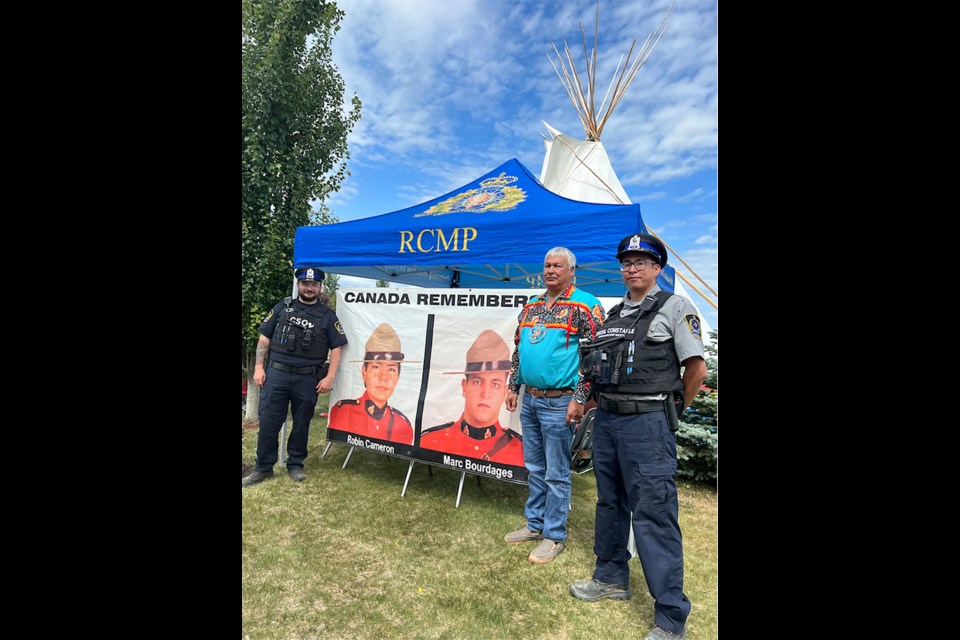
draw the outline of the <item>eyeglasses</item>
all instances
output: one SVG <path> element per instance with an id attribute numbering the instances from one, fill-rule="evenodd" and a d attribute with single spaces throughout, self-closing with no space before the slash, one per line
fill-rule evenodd
<path id="1" fill-rule="evenodd" d="M 621 271 L 627 271 L 632 268 L 636 268 L 636 270 L 641 271 L 645 269 L 649 265 L 654 265 L 659 263 L 651 260 L 637 260 L 635 261 L 627 261 L 620 263 L 619 267 Z"/>

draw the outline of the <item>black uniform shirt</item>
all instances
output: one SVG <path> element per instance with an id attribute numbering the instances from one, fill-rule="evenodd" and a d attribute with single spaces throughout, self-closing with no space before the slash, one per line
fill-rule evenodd
<path id="1" fill-rule="evenodd" d="M 345 345 L 347 341 L 341 324 L 334 312 L 318 301 L 315 305 L 305 305 L 298 298 L 291 303 L 293 310 L 292 317 L 307 317 L 313 322 L 317 322 L 315 334 L 325 333 L 329 348 L 333 349 Z M 326 361 L 326 354 L 322 360 L 304 357 L 298 349 L 292 352 L 274 351 L 269 351 L 269 359 L 288 366 L 308 366 L 322 364 Z M 271 311 L 263 323 L 259 328 L 259 332 L 272 340 L 279 319 L 287 305 L 282 300 Z M 316 309 L 319 304 L 325 311 L 319 320 L 304 312 Z"/>

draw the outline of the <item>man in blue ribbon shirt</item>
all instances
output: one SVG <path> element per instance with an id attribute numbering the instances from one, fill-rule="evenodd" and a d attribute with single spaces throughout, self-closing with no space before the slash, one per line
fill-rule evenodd
<path id="1" fill-rule="evenodd" d="M 508 394 L 506 404 L 508 411 L 516 410 L 520 385 L 527 385 L 521 412 L 524 460 L 528 473 L 529 496 L 525 508 L 526 526 L 506 535 L 505 542 L 515 544 L 537 540 L 542 541 L 527 557 L 532 563 L 547 564 L 563 551 L 567 534 L 566 526 L 571 494 L 570 464 L 573 429 L 584 413 L 584 406 L 590 394 L 580 374 L 579 342 L 581 338 L 593 338 L 605 319 L 602 305 L 593 295 L 578 289 L 572 283 L 576 265 L 575 255 L 568 248 L 556 247 L 546 253 L 543 276 L 547 288 L 545 292 L 530 299 L 519 314 Z"/>

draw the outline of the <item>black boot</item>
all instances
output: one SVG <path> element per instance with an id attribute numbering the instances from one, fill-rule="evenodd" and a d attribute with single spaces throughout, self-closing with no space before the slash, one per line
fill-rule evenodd
<path id="1" fill-rule="evenodd" d="M 288 466 L 288 474 L 292 480 L 297 482 L 301 482 L 305 480 L 307 476 L 304 471 L 302 465 L 297 465 L 293 466 Z"/>
<path id="2" fill-rule="evenodd" d="M 272 469 L 267 471 L 254 470 L 252 473 L 242 479 L 242 486 L 245 487 L 260 483 L 267 479 L 271 479 L 275 476 Z"/>

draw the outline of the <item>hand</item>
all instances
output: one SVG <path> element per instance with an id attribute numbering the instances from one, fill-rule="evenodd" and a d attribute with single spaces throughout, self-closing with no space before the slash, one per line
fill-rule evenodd
<path id="1" fill-rule="evenodd" d="M 583 418 L 584 412 L 584 405 L 579 403 L 573 398 L 568 405 L 566 420 L 567 424 L 579 422 Z"/>
<path id="2" fill-rule="evenodd" d="M 317 389 L 317 393 L 326 393 L 332 390 L 334 376 L 329 376 L 329 375 L 318 382 Z"/>
<path id="3" fill-rule="evenodd" d="M 264 368 L 262 366 L 258 366 L 255 368 L 254 381 L 256 385 L 262 388 L 266 377 Z"/>
<path id="4" fill-rule="evenodd" d="M 505 400 L 505 404 L 508 411 L 513 412 L 516 410 L 517 404 L 518 394 L 513 392 L 509 392 Z"/>

